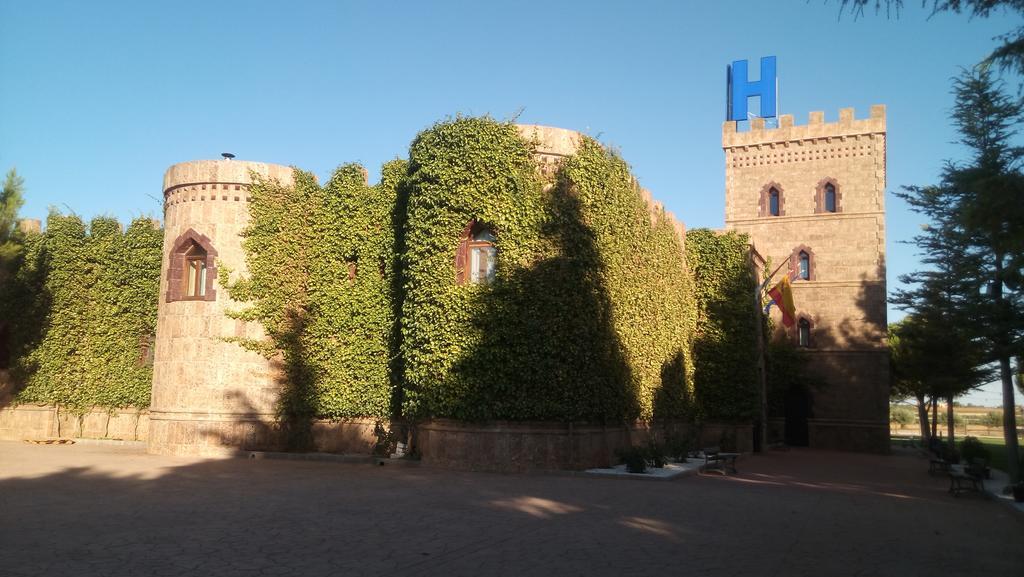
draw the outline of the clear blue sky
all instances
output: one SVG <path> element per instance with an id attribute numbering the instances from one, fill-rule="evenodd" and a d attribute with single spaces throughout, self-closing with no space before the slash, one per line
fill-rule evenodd
<path id="1" fill-rule="evenodd" d="M 726 65 L 733 60 L 778 56 L 781 110 L 805 124 L 808 110 L 825 110 L 827 121 L 837 118 L 839 108 L 855 107 L 858 118 L 866 116 L 871 103 L 888 105 L 888 186 L 934 183 L 943 160 L 962 156 L 948 122 L 950 78 L 983 58 L 995 46 L 994 37 L 1022 23 L 1009 15 L 982 21 L 951 14 L 933 16 L 910 0 L 899 20 L 869 13 L 859 19 L 839 14 L 838 1 L 601 2 L 381 1 L 262 2 L 69 2 L 0 0 L 0 170 L 16 167 L 27 183 L 24 217 L 44 218 L 49 205 L 87 217 L 108 213 L 125 221 L 138 215 L 161 217 L 161 175 L 170 164 L 232 152 L 242 159 L 295 165 L 325 177 L 339 164 L 355 161 L 366 165 L 374 181 L 383 162 L 404 155 L 416 132 L 457 113 L 509 118 L 579 130 L 619 149 L 642 183 L 690 228 L 723 226 L 724 157 L 720 147 Z M 887 201 L 889 285 L 918 265 L 913 247 L 898 244 L 914 235 L 921 221 L 891 194 Z M 970 400 L 998 403 L 998 394 L 984 393 Z M 903 316 L 890 308 L 890 320 Z"/>

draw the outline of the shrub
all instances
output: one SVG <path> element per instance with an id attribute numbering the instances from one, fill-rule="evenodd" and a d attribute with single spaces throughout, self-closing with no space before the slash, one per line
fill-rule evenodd
<path id="1" fill-rule="evenodd" d="M 982 459 L 988 462 L 991 457 L 990 453 L 987 447 L 975 437 L 969 436 L 964 438 L 960 445 L 960 455 L 965 461 L 969 462 L 973 459 Z"/>
<path id="2" fill-rule="evenodd" d="M 621 447 L 616 452 L 616 454 L 622 464 L 626 465 L 627 472 L 632 473 L 645 473 L 647 464 L 647 449 L 637 446 Z"/>

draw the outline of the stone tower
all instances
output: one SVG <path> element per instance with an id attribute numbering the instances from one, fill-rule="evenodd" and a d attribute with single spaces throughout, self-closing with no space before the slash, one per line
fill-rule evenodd
<path id="1" fill-rule="evenodd" d="M 825 123 L 823 112 L 811 112 L 808 125 L 794 126 L 792 115 L 780 115 L 778 128 L 766 129 L 764 119 L 752 119 L 749 132 L 738 132 L 734 121 L 722 125 L 726 167 L 726 228 L 749 234 L 755 249 L 775 267 L 785 263 L 776 279 L 789 271 L 799 322 L 785 330 L 774 307 L 776 338 L 787 339 L 808 351 L 812 370 L 826 382 L 807 395 L 787 395 L 784 424 L 779 414 L 772 426 L 790 442 L 824 448 L 883 452 L 888 450 L 888 358 L 886 346 L 885 222 L 884 197 L 886 182 L 886 107 L 875 105 L 867 119 L 855 120 L 853 109 L 840 109 L 839 122 Z"/>
<path id="2" fill-rule="evenodd" d="M 271 428 L 279 384 L 271 364 L 263 357 L 224 340 L 228 337 L 260 338 L 262 330 L 254 324 L 228 318 L 224 312 L 237 307 L 217 281 L 217 271 L 220 266 L 243 274 L 246 270 L 240 235 L 248 220 L 250 172 L 291 184 L 292 168 L 272 164 L 226 160 L 202 160 L 172 165 L 165 174 L 163 187 L 165 232 L 155 350 L 150 423 L 149 451 L 153 453 L 217 455 L 236 448 L 266 445 L 272 438 Z"/>

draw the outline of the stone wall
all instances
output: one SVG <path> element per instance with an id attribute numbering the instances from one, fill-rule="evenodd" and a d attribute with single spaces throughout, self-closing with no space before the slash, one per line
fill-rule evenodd
<path id="1" fill-rule="evenodd" d="M 228 337 L 261 338 L 262 332 L 260 325 L 228 318 L 224 311 L 240 308 L 220 285 L 213 270 L 209 270 L 210 286 L 206 300 L 174 300 L 175 285 L 183 280 L 169 275 L 176 246 L 187 238 L 197 238 L 217 252 L 213 265 L 226 267 L 242 275 L 246 269 L 240 234 L 248 222 L 250 171 L 289 184 L 292 180 L 292 168 L 271 164 L 230 160 L 206 160 L 176 164 L 168 169 L 164 178 L 164 247 L 154 361 L 149 450 L 154 453 L 175 454 L 217 454 L 243 443 L 262 441 L 265 429 L 261 423 L 273 422 L 279 386 L 276 368 L 262 356 L 223 339 Z"/>
<path id="2" fill-rule="evenodd" d="M 888 450 L 888 358 L 886 350 L 885 216 L 886 156 L 886 119 L 884 106 L 873 106 L 868 119 L 855 119 L 853 108 L 840 110 L 838 122 L 826 123 L 822 112 L 811 112 L 808 125 L 794 126 L 792 115 L 781 115 L 778 128 L 766 128 L 764 119 L 753 119 L 749 132 L 738 132 L 734 121 L 723 125 L 723 146 L 726 157 L 726 228 L 749 234 L 755 249 L 775 267 L 787 261 L 795 265 L 795 255 L 804 250 L 811 256 L 811 280 L 795 280 L 793 292 L 798 315 L 811 323 L 811 367 L 828 385 L 812 392 L 811 446 L 824 448 L 881 451 Z M 837 191 L 837 212 L 824 212 L 821 194 L 826 183 L 831 183 Z M 773 186 L 781 195 L 780 216 L 768 215 L 766 195 Z M 773 308 L 777 339 L 797 340 L 796 329 L 783 330 L 779 309 Z M 776 279 L 797 267 L 786 265 Z"/>
<path id="3" fill-rule="evenodd" d="M 147 441 L 149 429 L 149 411 L 132 409 L 120 409 L 112 411 L 101 409 L 95 409 L 80 416 L 75 415 L 48 405 L 20 405 L 0 408 L 0 440 L 33 440 L 86 438 L 137 441 Z"/>
<path id="4" fill-rule="evenodd" d="M 617 449 L 631 445 L 643 445 L 653 438 L 663 442 L 667 435 L 680 437 L 692 432 L 692 425 L 674 421 L 649 423 L 638 422 L 622 426 L 600 426 L 545 422 L 496 422 L 484 424 L 474 424 L 442 419 L 436 419 L 417 425 L 414 445 L 425 465 L 457 469 L 502 472 L 518 472 L 538 470 L 578 470 L 608 466 L 617 462 L 615 455 Z M 718 445 L 731 441 L 738 452 L 750 452 L 752 448 L 752 430 L 750 425 L 706 424 L 698 431 L 696 444 L 701 447 Z"/>

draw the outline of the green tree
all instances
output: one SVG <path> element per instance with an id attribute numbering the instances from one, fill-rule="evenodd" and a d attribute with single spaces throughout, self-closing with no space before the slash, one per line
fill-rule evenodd
<path id="1" fill-rule="evenodd" d="M 1024 114 L 1024 104 L 1006 95 L 1000 82 L 994 80 L 988 65 L 967 70 L 954 81 L 955 106 L 951 117 L 960 134 L 960 141 L 970 152 L 969 160 L 962 164 L 947 162 L 938 185 L 906 187 L 896 195 L 907 201 L 913 210 L 929 218 L 929 224 L 915 240 L 929 269 L 900 277 L 913 288 L 896 293 L 899 306 L 932 323 L 936 331 L 963 332 L 983 350 L 982 361 L 994 363 L 998 366 L 1004 401 L 1004 429 L 1011 479 L 1019 479 L 1011 358 L 1024 350 L 1024 234 L 1024 174 L 1020 173 L 1024 150 L 1011 143 Z"/>
<path id="2" fill-rule="evenodd" d="M 890 422 L 896 424 L 901 429 L 910 424 L 914 421 L 913 411 L 909 408 L 905 406 L 894 406 L 890 408 Z"/>
<path id="3" fill-rule="evenodd" d="M 23 203 L 24 179 L 17 174 L 16 170 L 12 168 L 6 175 L 3 186 L 0 190 L 0 268 L 6 268 L 15 260 L 21 249 L 21 245 L 16 238 L 17 215 Z M 0 270 L 0 279 L 4 278 L 6 273 Z"/>
<path id="4" fill-rule="evenodd" d="M 948 318 L 949 312 L 942 309 L 942 301 L 929 300 L 929 289 L 942 282 L 930 278 L 928 282 L 922 283 L 913 295 L 901 294 L 900 300 L 915 311 L 900 322 L 890 325 L 890 346 L 893 396 L 897 398 L 913 397 L 916 401 L 924 439 L 928 438 L 927 397 L 945 399 L 947 403 L 947 426 L 949 442 L 953 443 L 953 399 L 990 379 L 991 372 L 986 369 L 984 351 L 980 344 Z"/>
<path id="5" fill-rule="evenodd" d="M 1004 16 L 1008 13 L 1015 13 L 1019 16 L 1024 15 L 1024 0 L 930 0 L 922 0 L 922 6 L 931 4 L 933 14 L 942 12 L 965 13 L 971 18 L 984 18 Z M 1003 70 L 1024 74 L 1024 26 L 1020 26 L 996 38 L 1000 45 L 990 53 L 984 62 L 998 65 Z M 873 7 L 876 13 L 884 8 L 887 14 L 899 14 L 902 10 L 903 0 L 841 0 L 841 10 L 847 10 L 857 16 L 862 15 L 866 7 Z"/>

